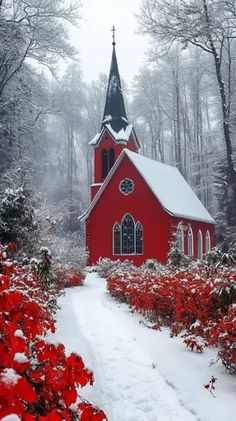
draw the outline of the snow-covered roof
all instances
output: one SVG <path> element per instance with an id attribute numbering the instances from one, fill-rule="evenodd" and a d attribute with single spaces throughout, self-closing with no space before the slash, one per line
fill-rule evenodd
<path id="1" fill-rule="evenodd" d="M 100 133 L 97 133 L 94 137 L 89 143 L 89 145 L 96 145 L 98 143 L 101 136 L 102 132 L 98 132 Z"/>
<path id="2" fill-rule="evenodd" d="M 80 218 L 81 221 L 87 218 L 104 190 L 106 186 L 122 160 L 124 156 L 128 157 L 147 184 L 164 209 L 169 213 L 174 216 L 182 218 L 195 220 L 210 223 L 214 223 L 214 220 L 201 202 L 176 167 L 170 166 L 143 156 L 127 149 L 124 149 L 106 178 L 103 184 L 94 198 L 88 209 Z"/>
<path id="3" fill-rule="evenodd" d="M 130 159 L 146 182 L 165 210 L 175 216 L 197 220 L 205 222 L 214 223 L 214 220 L 188 184 L 177 168 L 151 159 L 130 151 L 126 149 L 125 153 Z"/>
<path id="4" fill-rule="evenodd" d="M 128 141 L 133 128 L 134 127 L 130 124 L 124 129 L 123 127 L 118 133 L 114 130 L 113 130 L 111 125 L 109 124 L 106 125 L 106 126 L 111 134 L 112 134 L 113 138 L 117 141 L 121 140 Z"/>
<path id="5" fill-rule="evenodd" d="M 132 132 L 133 130 L 134 138 L 134 139 L 138 147 L 140 146 L 138 140 L 134 131 L 133 125 L 129 124 L 124 128 L 122 128 L 117 132 L 112 128 L 111 124 L 105 124 L 100 132 L 95 135 L 93 139 L 89 142 L 89 145 L 93 145 L 94 146 L 98 145 L 101 137 L 106 128 L 111 135 L 115 142 L 120 143 L 127 143 L 129 139 Z"/>

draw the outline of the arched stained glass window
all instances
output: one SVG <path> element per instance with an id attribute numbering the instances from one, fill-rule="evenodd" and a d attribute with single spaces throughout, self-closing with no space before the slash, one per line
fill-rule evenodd
<path id="1" fill-rule="evenodd" d="M 206 232 L 205 241 L 205 253 L 208 253 L 211 249 L 211 237 L 209 231 Z"/>
<path id="2" fill-rule="evenodd" d="M 143 228 L 141 223 L 139 222 L 137 222 L 136 225 L 136 254 L 142 254 L 143 252 Z"/>
<path id="3" fill-rule="evenodd" d="M 133 219 L 131 215 L 130 214 L 126 214 L 123 219 L 122 224 L 122 254 L 134 254 L 135 252 L 135 224 Z"/>
<path id="4" fill-rule="evenodd" d="M 176 237 L 176 244 L 178 249 L 184 253 L 185 253 L 184 240 L 184 228 L 180 223 L 177 228 Z"/>
<path id="5" fill-rule="evenodd" d="M 143 254 L 143 226 L 139 221 L 135 224 L 134 218 L 128 213 L 126 213 L 123 218 L 120 224 L 116 222 L 113 227 L 113 254 L 116 255 L 123 254 L 121 255 L 139 254 Z"/>
<path id="6" fill-rule="evenodd" d="M 105 179 L 109 171 L 109 167 L 108 158 L 109 160 L 108 151 L 105 149 L 103 149 L 102 152 L 102 178 Z"/>
<path id="7" fill-rule="evenodd" d="M 198 259 L 201 260 L 203 256 L 203 242 L 202 233 L 200 229 L 198 232 Z"/>
<path id="8" fill-rule="evenodd" d="M 194 249 L 193 236 L 193 232 L 191 227 L 189 227 L 188 232 L 188 256 L 193 257 L 194 253 Z"/>
<path id="9" fill-rule="evenodd" d="M 121 229 L 120 225 L 116 222 L 113 228 L 113 248 L 114 254 L 121 254 Z"/>

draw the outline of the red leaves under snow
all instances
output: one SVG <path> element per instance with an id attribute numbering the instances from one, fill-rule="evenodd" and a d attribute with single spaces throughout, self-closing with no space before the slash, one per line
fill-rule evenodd
<path id="1" fill-rule="evenodd" d="M 104 421 L 108 418 L 106 418 L 104 413 L 100 410 L 95 408 L 91 405 L 87 403 L 83 403 L 79 404 L 79 409 L 82 411 L 80 421 Z"/>
<path id="2" fill-rule="evenodd" d="M 84 276 L 81 270 L 74 268 L 64 269 L 59 267 L 56 271 L 56 276 L 55 281 L 57 285 L 64 288 L 76 286 L 82 286 L 83 284 Z"/>
<path id="3" fill-rule="evenodd" d="M 119 275 L 115 274 L 108 277 L 107 288 L 113 297 L 129 304 L 132 308 L 153 321 L 157 327 L 167 325 L 171 327 L 172 336 L 182 333 L 186 345 L 192 350 L 201 352 L 206 344 L 219 346 L 219 355 L 226 368 L 232 373 L 236 373 L 236 275 L 235 271 L 222 268 L 215 269 L 203 267 L 195 267 L 185 271 L 171 272 L 167 275 L 161 275 L 151 271 L 144 271 L 140 269 L 132 273 Z"/>
<path id="4" fill-rule="evenodd" d="M 12 414 L 18 415 L 22 421 L 37 420 L 41 421 L 72 420 L 81 419 L 85 421 L 94 420 L 107 420 L 104 413 L 88 404 L 82 408 L 78 407 L 80 401 L 78 393 L 78 389 L 88 384 L 93 384 L 93 373 L 86 368 L 81 357 L 74 353 L 66 357 L 64 344 L 46 343 L 45 336 L 49 331 L 54 332 L 55 328 L 53 317 L 45 304 L 48 298 L 48 292 L 42 288 L 38 274 L 32 270 L 28 270 L 8 264 L 5 265 L 6 256 L 0 246 L 0 262 L 3 268 L 0 277 L 0 382 L 0 418 Z M 71 403 L 75 405 L 78 400 L 77 411 L 73 412 L 70 408 Z"/>

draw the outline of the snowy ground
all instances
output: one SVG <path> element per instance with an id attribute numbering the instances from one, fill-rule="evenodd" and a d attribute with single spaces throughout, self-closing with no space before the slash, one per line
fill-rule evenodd
<path id="1" fill-rule="evenodd" d="M 88 274 L 84 286 L 67 290 L 66 296 L 61 298 L 59 302 L 61 308 L 57 315 L 57 328 L 56 339 L 64 343 L 68 352 L 75 351 L 81 354 L 87 366 L 91 367 L 95 376 L 95 385 L 82 390 L 85 397 L 102 408 L 110 421 L 236 421 L 236 378 L 226 373 L 220 363 L 209 366 L 210 360 L 216 356 L 215 350 L 208 349 L 202 354 L 194 353 L 186 349 L 181 339 L 170 339 L 168 330 L 156 331 L 146 328 L 138 315 L 132 314 L 126 305 L 115 302 L 106 292 L 104 280 L 97 278 L 96 274 Z M 202 386 L 210 381 L 211 375 L 217 377 L 215 398 Z"/>

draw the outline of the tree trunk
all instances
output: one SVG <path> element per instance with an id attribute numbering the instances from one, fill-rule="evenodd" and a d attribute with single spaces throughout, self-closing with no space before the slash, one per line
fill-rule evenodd
<path id="1" fill-rule="evenodd" d="M 236 225 L 236 171 L 235 171 L 233 154 L 232 145 L 230 134 L 229 121 L 229 116 L 226 101 L 226 93 L 221 70 L 221 60 L 217 53 L 211 34 L 210 29 L 210 21 L 209 17 L 207 4 L 207 0 L 202 0 L 203 4 L 206 22 L 209 29 L 208 36 L 210 46 L 214 59 L 216 75 L 220 93 L 222 114 L 223 118 L 223 130 L 226 147 L 228 170 L 227 178 L 228 186 L 228 194 L 227 219 L 229 226 Z"/>
<path id="2" fill-rule="evenodd" d="M 173 76 L 174 92 L 174 112 L 175 134 L 175 156 L 176 166 L 182 174 L 182 169 L 181 148 L 181 142 L 180 111 L 180 97 L 179 80 L 178 69 L 172 71 Z"/>

